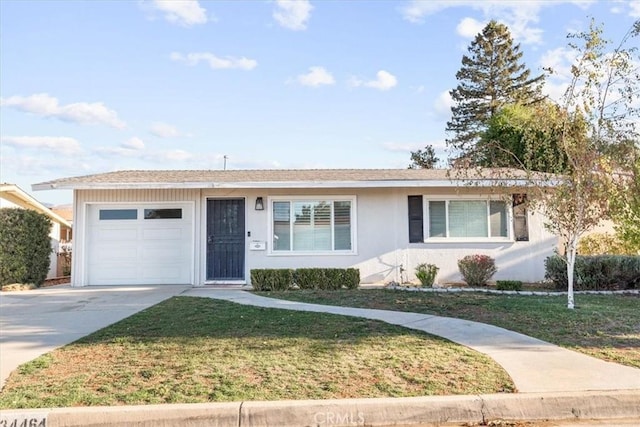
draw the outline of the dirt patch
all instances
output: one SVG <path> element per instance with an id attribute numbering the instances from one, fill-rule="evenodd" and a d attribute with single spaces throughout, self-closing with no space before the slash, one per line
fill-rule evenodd
<path id="1" fill-rule="evenodd" d="M 45 280 L 41 287 L 47 287 L 61 285 L 65 284 L 69 284 L 71 280 L 71 276 L 61 276 L 63 277 L 58 277 Z"/>

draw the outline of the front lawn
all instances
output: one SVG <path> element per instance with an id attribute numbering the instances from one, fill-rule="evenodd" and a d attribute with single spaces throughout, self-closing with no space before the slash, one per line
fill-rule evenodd
<path id="1" fill-rule="evenodd" d="M 504 370 L 486 356 L 437 337 L 376 321 L 335 315 L 259 308 L 204 298 L 175 297 L 24 365 L 11 375 L 0 395 L 0 408 L 19 408 L 256 400 L 305 399 L 495 393 L 514 391 L 513 383 Z"/>
<path id="2" fill-rule="evenodd" d="M 640 295 L 576 295 L 576 310 L 567 310 L 566 305 L 566 296 L 535 296 L 501 295 L 478 293 L 431 293 L 381 289 L 377 290 L 363 290 L 352 291 L 300 291 L 257 293 L 264 296 L 321 304 L 371 308 L 422 313 L 465 319 L 486 323 L 509 329 L 606 360 L 640 368 Z"/>

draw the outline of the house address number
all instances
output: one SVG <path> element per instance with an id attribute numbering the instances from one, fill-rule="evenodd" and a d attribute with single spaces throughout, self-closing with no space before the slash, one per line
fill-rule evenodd
<path id="1" fill-rule="evenodd" d="M 0 414 L 0 427 L 47 427 L 47 414 L 37 413 L 30 413 L 14 414 L 8 413 L 6 414 Z"/>

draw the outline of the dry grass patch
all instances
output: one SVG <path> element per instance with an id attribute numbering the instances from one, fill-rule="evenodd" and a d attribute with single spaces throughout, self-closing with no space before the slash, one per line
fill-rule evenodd
<path id="1" fill-rule="evenodd" d="M 514 391 L 513 383 L 505 372 L 490 359 L 469 349 L 439 338 L 377 321 L 319 313 L 310 313 L 252 307 L 203 298 L 175 297 L 22 366 L 12 374 L 0 396 L 0 407 L 7 408 L 202 402 L 251 400 L 307 399 L 492 393 Z"/>
<path id="2" fill-rule="evenodd" d="M 640 368 L 640 295 L 576 295 L 576 310 L 566 309 L 566 295 L 546 296 L 501 295 L 481 293 L 430 293 L 383 289 L 379 290 L 335 291 L 306 291 L 259 293 L 264 296 L 321 304 L 371 308 L 440 315 L 482 322 L 512 330 L 609 361 Z"/>

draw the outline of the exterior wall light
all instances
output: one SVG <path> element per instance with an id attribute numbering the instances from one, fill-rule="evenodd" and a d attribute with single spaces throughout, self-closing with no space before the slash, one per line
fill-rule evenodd
<path id="1" fill-rule="evenodd" d="M 255 203 L 255 210 L 260 211 L 264 210 L 264 208 L 263 197 L 257 197 Z"/>

